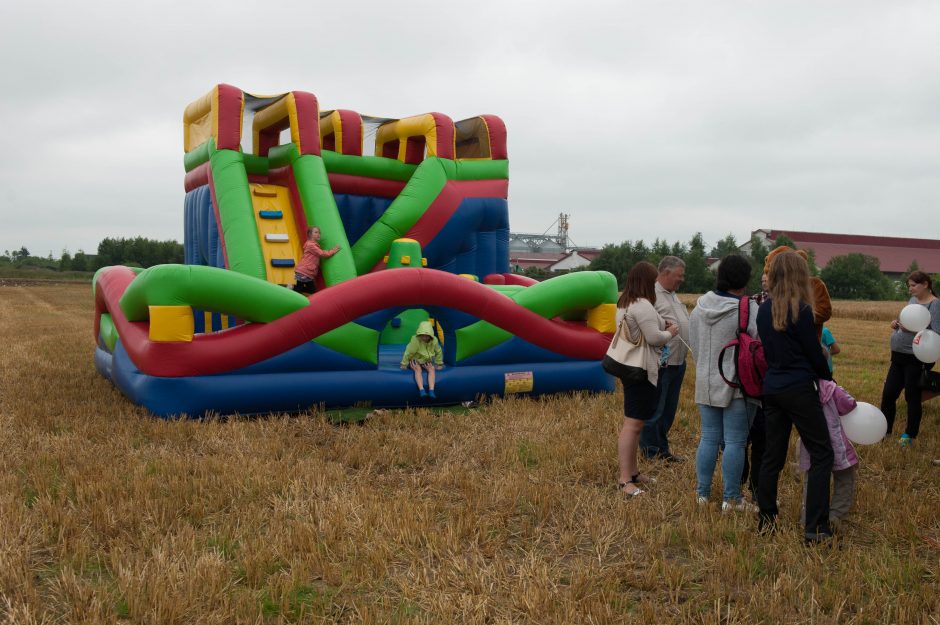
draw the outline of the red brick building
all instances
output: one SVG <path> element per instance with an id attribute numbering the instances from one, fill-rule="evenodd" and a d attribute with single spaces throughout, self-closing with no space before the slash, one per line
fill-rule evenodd
<path id="1" fill-rule="evenodd" d="M 859 253 L 877 258 L 882 272 L 895 277 L 903 276 L 914 261 L 920 269 L 929 273 L 940 273 L 940 240 L 860 235 L 837 234 L 770 229 L 760 229 L 752 232 L 752 239 L 756 236 L 768 249 L 772 249 L 776 240 L 782 234 L 793 240 L 798 248 L 814 250 L 816 265 L 821 268 L 825 267 L 831 258 L 852 253 Z M 740 248 L 745 252 L 750 253 L 750 241 Z"/>

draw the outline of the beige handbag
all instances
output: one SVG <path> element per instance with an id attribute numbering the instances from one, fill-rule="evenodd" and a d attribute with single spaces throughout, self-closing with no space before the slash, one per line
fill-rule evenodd
<path id="1" fill-rule="evenodd" d="M 602 362 L 602 366 L 607 373 L 627 382 L 636 382 L 648 380 L 646 368 L 648 350 L 647 343 L 641 331 L 638 339 L 635 343 L 630 336 L 625 314 L 621 321 Z"/>

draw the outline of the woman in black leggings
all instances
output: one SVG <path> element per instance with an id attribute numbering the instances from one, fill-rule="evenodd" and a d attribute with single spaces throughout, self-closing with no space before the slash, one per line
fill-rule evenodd
<path id="1" fill-rule="evenodd" d="M 907 406 L 907 421 L 906 428 L 899 441 L 900 445 L 909 446 L 918 435 L 922 414 L 922 401 L 920 383 L 920 378 L 925 365 L 914 356 L 912 343 L 915 333 L 905 329 L 896 318 L 891 323 L 893 331 L 890 339 L 891 353 L 890 367 L 884 384 L 881 402 L 881 409 L 887 420 L 889 434 L 892 430 L 896 413 L 896 402 L 903 389 Z M 929 310 L 931 319 L 928 328 L 936 332 L 940 332 L 940 300 L 933 291 L 931 277 L 923 271 L 914 271 L 907 277 L 907 284 L 911 297 L 908 304 L 921 304 Z"/>
<path id="2" fill-rule="evenodd" d="M 769 367 L 763 383 L 763 401 L 766 423 L 766 447 L 757 488 L 761 530 L 773 529 L 778 511 L 776 499 L 779 475 L 786 461 L 791 430 L 794 425 L 810 455 L 811 466 L 808 473 L 804 537 L 807 543 L 826 543 L 832 538 L 829 522 L 829 484 L 833 461 L 833 454 L 826 421 L 819 398 L 817 379 L 831 379 L 831 374 L 816 335 L 807 262 L 797 254 L 789 251 L 776 255 L 771 262 L 768 273 L 770 299 L 759 306 L 757 325 Z"/>

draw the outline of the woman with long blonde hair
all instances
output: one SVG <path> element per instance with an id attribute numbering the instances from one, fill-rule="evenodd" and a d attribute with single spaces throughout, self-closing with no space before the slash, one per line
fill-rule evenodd
<path id="1" fill-rule="evenodd" d="M 787 251 L 774 256 L 770 264 L 768 273 L 769 299 L 760 305 L 757 317 L 757 326 L 769 367 L 763 383 L 763 403 L 766 421 L 766 445 L 758 485 L 758 500 L 761 530 L 772 529 L 778 513 L 777 494 L 779 474 L 786 462 L 791 430 L 794 425 L 809 453 L 811 466 L 808 473 L 804 538 L 807 543 L 828 542 L 831 538 L 829 519 L 829 483 L 833 462 L 833 453 L 816 381 L 823 379 L 831 380 L 831 374 L 815 331 L 809 270 L 806 261 L 795 252 Z"/>

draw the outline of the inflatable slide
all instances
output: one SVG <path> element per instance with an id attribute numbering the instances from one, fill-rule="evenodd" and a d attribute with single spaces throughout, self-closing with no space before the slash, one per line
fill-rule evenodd
<path id="1" fill-rule="evenodd" d="M 613 331 L 617 284 L 607 272 L 575 272 L 539 283 L 509 272 L 508 169 L 505 126 L 497 116 L 483 115 L 456 122 L 438 112 L 399 119 L 370 117 L 348 110 L 321 111 L 315 95 L 299 91 L 259 97 L 222 83 L 187 107 L 184 114 L 184 265 L 162 265 L 143 270 L 106 266 L 94 276 L 96 368 L 129 398 L 159 416 L 262 413 L 365 404 L 387 407 L 468 401 L 483 395 L 538 394 L 578 390 L 611 391 L 614 382 L 599 366 Z M 445 368 L 437 374 L 437 399 L 420 398 L 412 373 L 398 368 L 405 346 L 420 322 L 431 320 L 443 349 Z M 338 247 L 338 253 L 322 260 L 315 293 L 308 296 L 292 289 L 309 227 L 320 229 L 322 249 Z"/>

